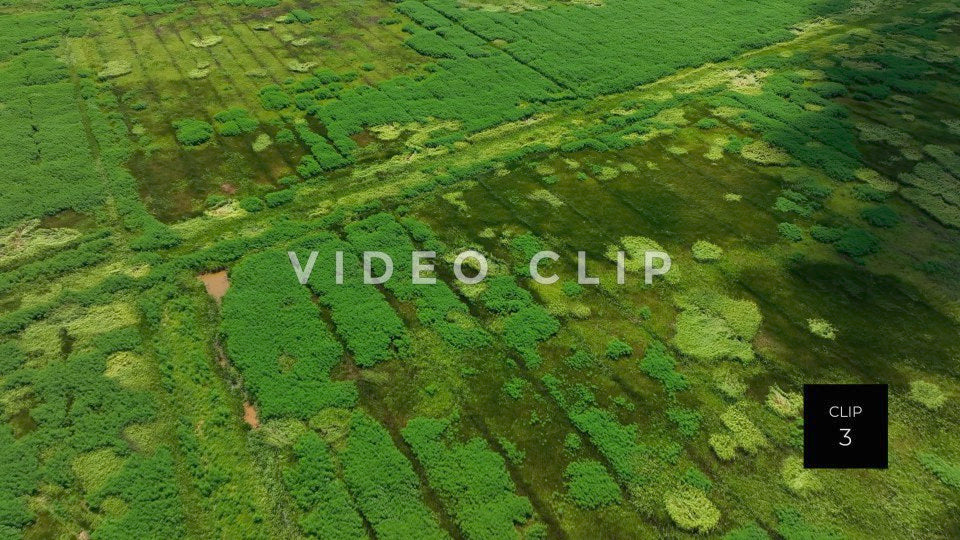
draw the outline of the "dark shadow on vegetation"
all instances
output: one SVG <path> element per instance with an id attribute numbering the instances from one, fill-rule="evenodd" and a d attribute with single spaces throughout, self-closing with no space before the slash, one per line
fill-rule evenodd
<path id="1" fill-rule="evenodd" d="M 847 350 L 849 356 L 867 375 L 892 382 L 901 378 L 890 366 L 898 362 L 911 363 L 922 369 L 957 376 L 955 357 L 960 349 L 960 327 L 946 316 L 927 303 L 915 288 L 893 276 L 880 275 L 849 265 L 819 264 L 799 264 L 791 267 L 790 274 L 795 278 L 797 291 L 806 291 L 806 304 L 815 308 L 828 320 L 845 331 L 837 340 L 837 344 Z"/>

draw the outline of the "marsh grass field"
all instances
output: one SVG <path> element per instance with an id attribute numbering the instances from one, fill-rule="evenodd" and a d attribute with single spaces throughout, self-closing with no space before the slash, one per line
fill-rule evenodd
<path id="1" fill-rule="evenodd" d="M 0 515 L 1 538 L 662 538 L 960 538 L 960 6 L 939 1 L 437 0 L 312 2 L 305 0 L 7 0 L 0 3 Z M 803 469 L 803 384 L 880 383 L 889 384 L 889 469 Z M 450 271 L 454 255 L 470 248 L 487 255 L 490 275 L 480 284 L 461 284 Z M 361 283 L 362 251 L 392 254 L 397 277 L 378 286 Z M 436 284 L 415 286 L 407 279 L 411 250 L 437 251 Z M 643 251 L 669 252 L 673 268 L 650 286 L 643 281 Z M 553 286 L 531 280 L 527 263 L 541 249 L 561 254 L 543 269 L 561 277 Z M 321 254 L 306 285 L 298 284 L 287 251 Z M 576 283 L 578 250 L 599 285 Z M 345 252 L 346 282 L 338 285 L 330 261 Z M 616 251 L 625 251 L 627 280 L 617 285 Z"/>

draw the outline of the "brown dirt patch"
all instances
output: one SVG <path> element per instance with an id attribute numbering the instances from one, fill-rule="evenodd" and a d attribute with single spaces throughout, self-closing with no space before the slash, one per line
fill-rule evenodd
<path id="1" fill-rule="evenodd" d="M 216 272 L 203 274 L 198 277 L 203 283 L 207 293 L 219 303 L 229 288 L 230 285 L 228 275 L 226 270 Z"/>
<path id="2" fill-rule="evenodd" d="M 243 419 L 251 428 L 255 429 L 260 426 L 256 410 L 252 404 L 248 402 L 243 402 L 243 408 L 244 412 Z"/>

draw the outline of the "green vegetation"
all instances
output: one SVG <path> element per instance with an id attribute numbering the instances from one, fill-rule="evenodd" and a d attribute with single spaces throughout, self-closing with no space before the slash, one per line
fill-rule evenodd
<path id="1" fill-rule="evenodd" d="M 703 492 L 691 486 L 685 485 L 666 495 L 665 504 L 670 517 L 680 528 L 703 533 L 708 532 L 715 528 L 720 518 L 720 512 L 712 502 L 707 498 Z"/>
<path id="2" fill-rule="evenodd" d="M 684 376 L 676 371 L 676 361 L 661 342 L 652 342 L 648 346 L 640 363 L 640 369 L 645 373 L 663 384 L 665 390 L 670 394 L 686 389 L 689 385 Z"/>
<path id="3" fill-rule="evenodd" d="M 277 261 L 286 262 L 286 252 L 271 251 L 249 257 L 231 270 L 231 288 L 223 300 L 223 318 L 222 331 L 225 337 L 227 352 L 243 376 L 246 388 L 252 393 L 264 417 L 287 415 L 308 418 L 325 407 L 353 405 L 357 399 L 357 391 L 353 384 L 345 381 L 330 381 L 329 372 L 341 359 L 342 349 L 320 319 L 318 307 L 312 302 L 308 291 L 298 285 L 294 279 L 277 280 L 275 273 Z"/>
<path id="4" fill-rule="evenodd" d="M 593 509 L 620 502 L 621 498 L 620 488 L 599 461 L 585 460 L 570 463 L 563 474 L 567 484 L 568 494 L 577 506 L 582 508 Z"/>
<path id="5" fill-rule="evenodd" d="M 464 444 L 455 443 L 449 446 L 444 443 L 445 434 L 450 428 L 449 421 L 424 418 L 412 419 L 403 431 L 403 436 L 427 471 L 430 483 L 440 493 L 466 538 L 515 538 L 515 524 L 523 524 L 531 517 L 533 510 L 528 500 L 514 494 L 515 487 L 506 472 L 503 458 L 488 449 L 483 439 L 475 438 Z"/>
<path id="6" fill-rule="evenodd" d="M 394 445 L 386 431 L 368 416 L 358 412 L 350 421 L 346 447 L 341 455 L 344 479 L 358 506 L 379 537 L 398 539 L 412 537 L 435 539 L 448 538 L 438 526 L 435 518 L 419 499 L 419 482 L 410 464 Z"/>
<path id="7" fill-rule="evenodd" d="M 353 504 L 342 481 L 337 478 L 336 468 L 327 445 L 319 436 L 312 432 L 307 432 L 297 443 L 294 449 L 297 457 L 296 464 L 284 470 L 284 481 L 288 490 L 304 513 L 300 521 L 301 528 L 306 533 L 319 538 L 362 538 L 366 537 L 362 521 Z"/>
<path id="8" fill-rule="evenodd" d="M 489 539 L 714 537 L 734 539 L 953 538 L 960 485 L 956 361 L 960 345 L 960 49 L 955 6 L 939 1 L 441 0 L 287 3 L 276 0 L 56 0 L 4 3 L 0 18 L 0 313 L 0 538 L 454 538 Z M 890 470 L 814 471 L 802 467 L 804 383 L 889 383 Z M 486 257 L 487 278 L 473 285 L 457 281 L 452 263 L 466 249 Z M 394 261 L 391 280 L 363 283 L 364 252 L 383 251 Z M 669 253 L 672 270 L 645 283 L 645 251 Z M 436 252 L 426 284 L 411 282 L 414 251 Z M 559 254 L 539 267 L 557 282 L 540 284 L 529 275 L 530 257 L 545 249 Z M 600 282 L 577 283 L 580 272 Z"/>
<path id="9" fill-rule="evenodd" d="M 200 120 L 187 118 L 173 123 L 176 130 L 176 137 L 179 142 L 186 146 L 196 146 L 207 142 L 213 136 L 213 127 L 208 123 Z"/>

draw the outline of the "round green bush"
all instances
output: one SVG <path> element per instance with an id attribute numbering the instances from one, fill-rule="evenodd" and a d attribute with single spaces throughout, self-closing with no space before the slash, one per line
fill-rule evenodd
<path id="1" fill-rule="evenodd" d="M 182 144 L 188 146 L 196 146 L 208 141 L 212 136 L 214 132 L 213 127 L 207 122 L 195 119 L 183 119 L 173 124 L 176 130 L 176 139 Z"/>
<path id="2" fill-rule="evenodd" d="M 257 197 L 250 196 L 244 198 L 239 201 L 239 206 L 244 210 L 248 212 L 257 212 L 262 210 L 265 208 L 265 204 L 263 200 Z"/>

